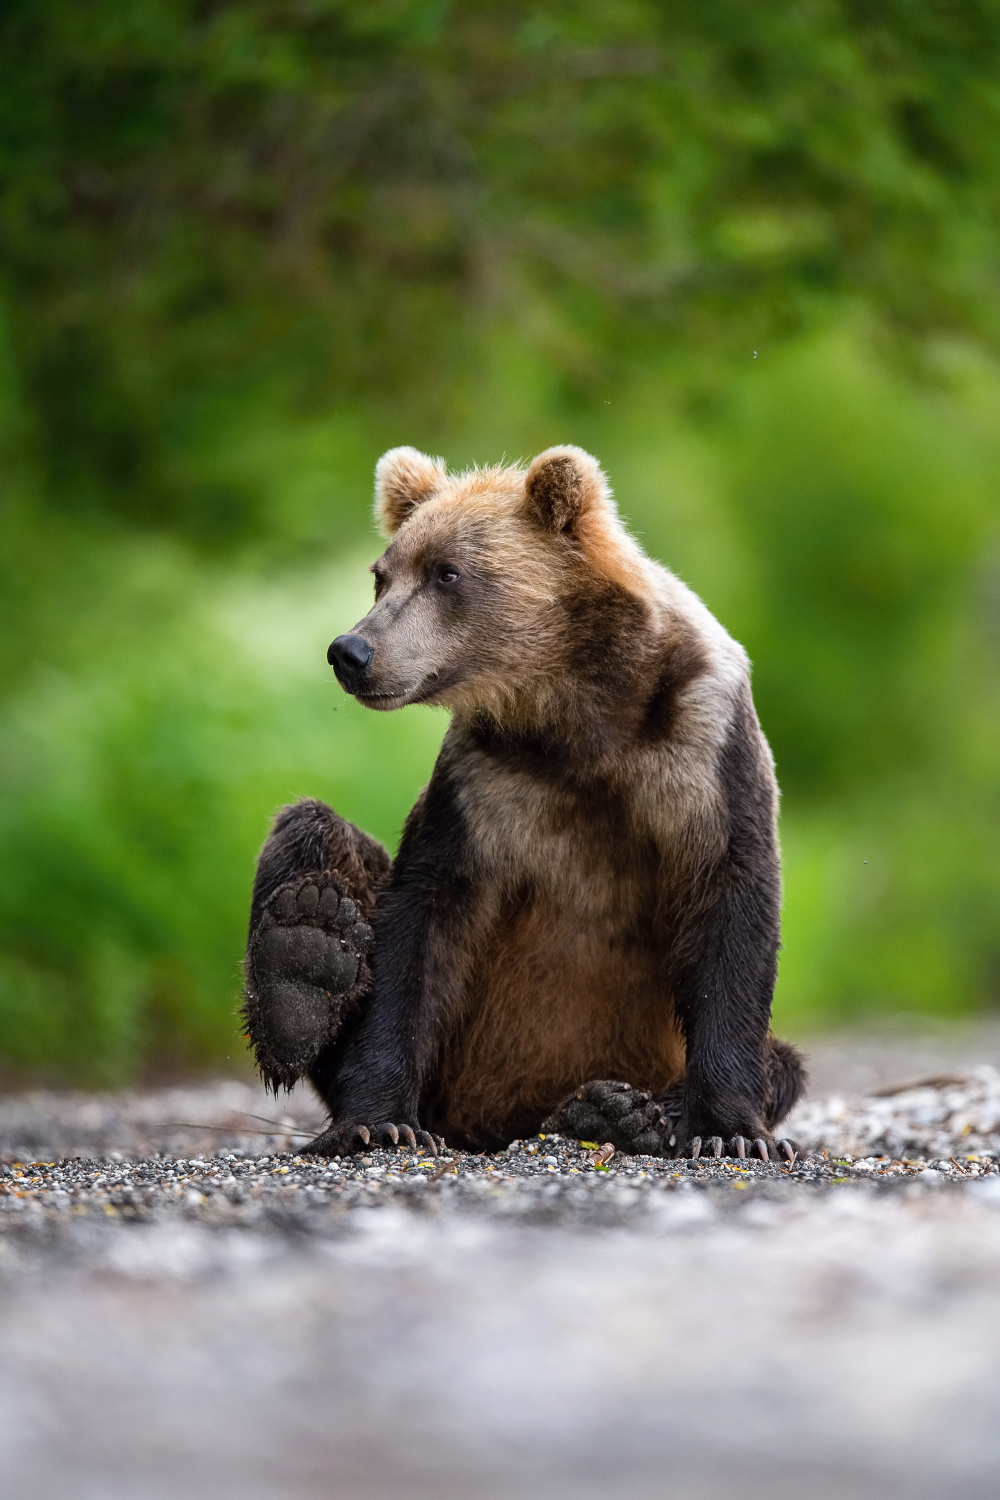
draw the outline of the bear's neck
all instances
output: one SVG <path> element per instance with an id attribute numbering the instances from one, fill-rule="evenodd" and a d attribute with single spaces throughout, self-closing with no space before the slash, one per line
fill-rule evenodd
<path id="1" fill-rule="evenodd" d="M 649 695 L 637 680 L 601 684 L 576 680 L 570 675 L 558 684 L 537 685 L 534 692 L 510 689 L 486 702 L 464 707 L 454 713 L 455 730 L 469 739 L 481 752 L 506 760 L 520 761 L 526 766 L 543 762 L 592 776 L 609 760 L 619 762 L 629 742 L 638 739 Z"/>

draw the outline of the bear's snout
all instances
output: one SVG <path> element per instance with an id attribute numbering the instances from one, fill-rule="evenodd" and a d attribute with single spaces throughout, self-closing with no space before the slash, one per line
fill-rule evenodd
<path id="1" fill-rule="evenodd" d="M 373 648 L 358 634 L 345 634 L 336 638 L 328 648 L 327 658 L 341 684 L 350 692 L 354 692 L 364 679 L 369 669 L 374 653 Z"/>

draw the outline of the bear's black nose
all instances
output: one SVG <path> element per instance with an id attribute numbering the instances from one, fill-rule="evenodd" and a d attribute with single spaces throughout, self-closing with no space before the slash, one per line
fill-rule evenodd
<path id="1" fill-rule="evenodd" d="M 373 650 L 361 636 L 353 634 L 346 634 L 336 638 L 328 648 L 328 661 L 333 668 L 338 679 L 350 691 L 366 674 L 374 654 Z"/>

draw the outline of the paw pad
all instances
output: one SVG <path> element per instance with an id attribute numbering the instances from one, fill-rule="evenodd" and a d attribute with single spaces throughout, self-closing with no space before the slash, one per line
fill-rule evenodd
<path id="1" fill-rule="evenodd" d="M 665 1155 L 667 1151 L 664 1137 L 667 1126 L 663 1102 L 652 1099 L 649 1091 L 635 1088 L 618 1080 L 595 1080 L 581 1088 L 544 1122 L 543 1129 L 561 1133 L 580 1139 L 607 1140 L 619 1150 L 630 1154 L 649 1155 Z"/>
<path id="2" fill-rule="evenodd" d="M 260 1069 L 269 1084 L 290 1086 L 336 1036 L 345 1017 L 364 988 L 368 975 L 365 956 L 373 940 L 372 929 L 363 919 L 345 881 L 335 870 L 298 877 L 282 886 L 269 901 L 248 946 L 244 1015 Z"/>

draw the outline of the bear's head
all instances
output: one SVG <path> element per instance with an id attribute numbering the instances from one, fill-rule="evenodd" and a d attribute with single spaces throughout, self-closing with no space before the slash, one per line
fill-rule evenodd
<path id="1" fill-rule="evenodd" d="M 501 722 L 530 717 L 533 705 L 557 692 L 576 667 L 597 674 L 627 671 L 628 642 L 647 620 L 652 565 L 620 524 L 604 474 L 595 459 L 577 447 L 547 449 L 528 466 L 497 466 L 449 476 L 442 461 L 405 446 L 385 453 L 376 468 L 375 513 L 389 545 L 373 567 L 376 603 L 354 629 L 333 641 L 328 654 L 341 685 L 368 707 L 386 710 L 416 702 L 444 704 L 460 713 L 487 714 Z"/>

